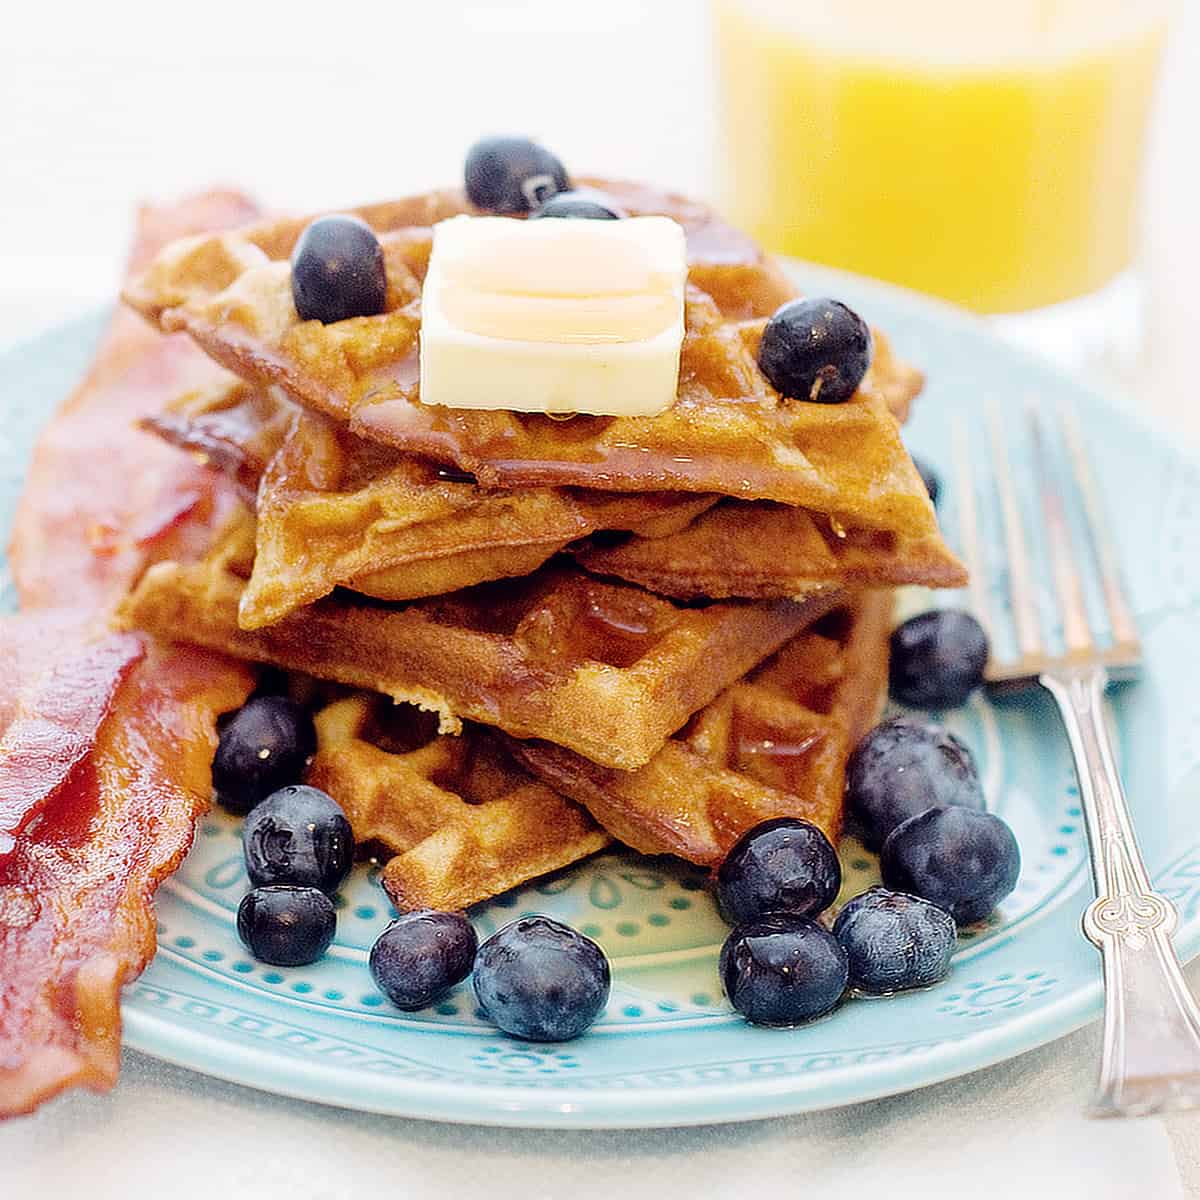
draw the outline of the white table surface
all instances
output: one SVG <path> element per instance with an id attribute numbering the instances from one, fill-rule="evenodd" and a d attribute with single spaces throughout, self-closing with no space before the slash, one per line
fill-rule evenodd
<path id="1" fill-rule="evenodd" d="M 85 6 L 51 1 L 6 13 L 0 47 L 0 342 L 26 336 L 112 297 L 135 203 L 221 183 L 236 183 L 273 205 L 297 210 L 382 197 L 456 179 L 465 147 L 481 132 L 511 130 L 538 135 L 581 170 L 654 180 L 702 195 L 711 192 L 709 55 L 704 0 L 607 0 L 603 3 L 344 1 L 327 7 L 208 0 L 186 9 L 116 0 Z M 215 1081 L 127 1052 L 121 1082 L 109 1097 L 74 1094 L 0 1130 L 0 1199 L 148 1196 L 336 1200 L 353 1196 L 543 1198 L 799 1195 L 973 1196 L 1167 1200 L 1200 1195 L 1200 1115 L 1096 1125 L 1080 1117 L 1099 1048 L 1094 1027 L 1003 1065 L 911 1095 L 798 1118 L 675 1131 L 557 1133 L 493 1130 L 387 1119 L 301 1104 Z M 1185 0 L 1152 139 L 1146 212 L 1146 264 L 1151 312 L 1146 360 L 1131 382 L 1132 398 L 1190 438 L 1200 438 L 1192 359 L 1200 317 L 1200 171 L 1195 150 L 1200 101 L 1200 12 Z"/>

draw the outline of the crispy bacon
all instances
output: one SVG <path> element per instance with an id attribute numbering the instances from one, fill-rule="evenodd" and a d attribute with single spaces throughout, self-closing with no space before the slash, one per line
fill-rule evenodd
<path id="1" fill-rule="evenodd" d="M 101 724 L 111 708 L 119 688 L 146 650 L 142 639 L 126 634 L 112 634 L 84 647 L 46 637 L 43 629 L 19 621 L 0 626 L 0 652 L 10 657 L 17 652 L 12 643 L 17 636 L 27 643 L 22 653 L 29 661 L 29 642 L 49 660 L 47 667 L 35 676 L 29 694 L 20 697 L 11 720 L 0 737 L 0 863 L 14 850 L 17 837 L 53 802 L 91 751 Z"/>
<path id="2" fill-rule="evenodd" d="M 211 386 L 226 373 L 185 342 L 128 325 L 138 319 L 125 312 L 115 315 L 110 335 L 89 378 L 43 432 L 31 462 L 12 535 L 10 561 L 22 609 L 76 607 L 103 622 L 111 608 L 150 560 L 187 553 L 186 537 L 203 536 L 214 509 L 231 501 L 214 473 L 134 426 L 141 418 L 158 411 L 168 398 L 193 388 Z M 124 363 L 124 370 L 114 374 L 113 359 Z"/>
<path id="3" fill-rule="evenodd" d="M 191 844 L 195 821 L 208 804 L 215 715 L 241 704 L 250 683 L 241 668 L 197 651 L 152 649 L 145 663 L 119 689 L 110 715 L 100 727 L 91 753 L 80 763 L 35 827 L 17 839 L 15 849 L 0 865 L 0 1115 L 26 1112 L 68 1085 L 111 1088 L 119 1067 L 120 987 L 140 972 L 155 950 L 153 895 L 159 883 L 177 867 Z M 21 633 L 41 617 L 13 619 Z"/>
<path id="4" fill-rule="evenodd" d="M 24 614 L 0 621 L 0 840 L 0 913 L 0 1116 L 23 1113 L 70 1085 L 111 1088 L 119 1066 L 119 988 L 141 971 L 154 952 L 153 894 L 190 847 L 196 819 L 208 804 L 216 716 L 242 703 L 253 682 L 243 665 L 196 651 L 162 648 L 106 633 L 110 609 L 149 563 L 205 539 L 233 498 L 216 476 L 136 430 L 134 424 L 180 391 L 210 382 L 215 368 L 183 341 L 161 338 L 126 313 L 118 313 L 88 378 L 54 417 L 37 447 L 13 533 L 10 562 Z M 143 213 L 135 265 L 173 236 L 240 223 L 255 215 L 248 200 L 216 192 L 173 209 Z"/>

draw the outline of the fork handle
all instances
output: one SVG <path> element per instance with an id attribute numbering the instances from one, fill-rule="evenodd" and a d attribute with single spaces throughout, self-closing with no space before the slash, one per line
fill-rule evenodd
<path id="1" fill-rule="evenodd" d="M 1098 1087 L 1088 1113 L 1094 1116 L 1130 1116 L 1200 1106 L 1200 1010 L 1191 996 L 1170 940 L 1178 916 L 1172 903 L 1153 889 L 1137 844 L 1129 811 L 1115 763 L 1103 704 L 1108 675 L 1102 666 L 1045 672 L 1039 680 L 1056 700 L 1064 721 L 1076 765 L 1097 897 L 1083 913 L 1083 931 L 1102 955 L 1105 996 L 1103 1052 Z"/>

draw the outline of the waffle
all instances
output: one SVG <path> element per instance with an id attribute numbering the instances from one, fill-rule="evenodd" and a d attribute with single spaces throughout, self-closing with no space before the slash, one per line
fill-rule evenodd
<path id="1" fill-rule="evenodd" d="M 287 257 L 306 221 L 286 220 L 251 227 L 237 234 L 186 240 L 168 248 L 126 291 L 127 300 L 165 330 L 186 329 L 211 355 L 257 386 L 280 385 L 296 399 L 349 425 L 362 435 L 473 473 L 484 487 L 566 485 L 630 492 L 674 490 L 773 500 L 829 514 L 848 526 L 885 529 L 907 537 L 937 537 L 933 508 L 902 444 L 889 405 L 901 409 L 920 386 L 920 376 L 896 361 L 884 336 L 878 335 L 875 362 L 853 400 L 840 405 L 784 400 L 770 388 L 755 362 L 756 345 L 768 314 L 795 293 L 785 278 L 753 244 L 695 203 L 631 185 L 598 182 L 632 213 L 664 213 L 680 221 L 688 235 L 690 267 L 679 391 L 674 406 L 654 418 L 579 417 L 563 421 L 541 415 L 435 408 L 417 402 L 420 289 L 431 244 L 430 224 L 470 208 L 459 192 L 445 190 L 356 211 L 380 233 L 389 283 L 386 313 L 329 324 L 300 321 L 293 308 Z"/>
<path id="2" fill-rule="evenodd" d="M 939 538 L 903 539 L 882 531 L 845 530 L 819 515 L 766 502 L 733 501 L 684 493 L 613 494 L 566 488 L 486 492 L 422 461 L 360 439 L 328 420 L 231 378 L 227 388 L 186 394 L 146 426 L 222 469 L 257 497 L 257 557 L 238 615 L 242 628 L 259 629 L 343 586 L 385 600 L 400 601 L 441 594 L 490 580 L 527 574 L 568 545 L 584 567 L 677 598 L 796 598 L 824 585 L 877 586 L 962 586 L 966 574 Z M 638 534 L 613 545 L 616 530 Z"/>
<path id="3" fill-rule="evenodd" d="M 878 715 L 885 691 L 892 598 L 889 592 L 867 592 L 816 622 L 701 711 L 642 768 L 632 771 L 610 770 L 549 742 L 512 743 L 514 753 L 526 767 L 556 790 L 586 806 L 603 827 L 620 840 L 645 853 L 670 853 L 700 864 L 717 864 L 740 834 L 763 820 L 783 815 L 802 817 L 816 824 L 836 841 L 842 821 L 845 761 L 851 749 Z"/>
<path id="4" fill-rule="evenodd" d="M 325 706 L 316 716 L 319 746 L 307 780 L 335 797 L 349 818 L 357 843 L 383 848 L 389 856 L 382 874 L 383 885 L 400 911 L 424 908 L 452 911 L 486 900 L 528 880 L 558 870 L 605 847 L 612 840 L 581 807 L 559 795 L 520 767 L 492 730 L 468 724 L 458 738 L 438 734 L 435 720 L 411 707 L 392 708 L 380 697 L 358 693 Z"/>
<path id="5" fill-rule="evenodd" d="M 170 640 L 188 641 L 248 659 L 375 691 L 439 713 L 443 732 L 457 732 L 464 718 L 499 727 L 514 736 L 546 738 L 606 765 L 629 769 L 643 765 L 687 718 L 839 600 L 836 589 L 820 589 L 804 602 L 766 601 L 683 607 L 631 585 L 599 581 L 571 567 L 552 564 L 532 574 L 402 606 L 374 605 L 336 596 L 306 608 L 265 629 L 247 632 L 237 625 L 238 608 L 254 554 L 254 521 L 246 512 L 228 526 L 204 560 L 161 563 L 149 569 L 123 605 L 120 622 Z"/>
<path id="6" fill-rule="evenodd" d="M 485 900 L 536 877 L 561 869 L 605 847 L 614 836 L 647 853 L 672 853 L 702 864 L 716 863 L 741 832 L 770 816 L 795 815 L 814 821 L 835 840 L 840 830 L 844 766 L 847 754 L 877 712 L 885 676 L 889 596 L 880 593 L 859 597 L 795 638 L 753 674 L 733 685 L 702 711 L 644 767 L 632 772 L 606 770 L 550 744 L 517 742 L 470 723 L 459 738 L 440 735 L 432 716 L 361 693 L 327 703 L 316 716 L 319 744 L 307 781 L 336 797 L 351 822 L 356 840 L 386 852 L 382 881 L 397 908 L 454 910 Z M 561 791 L 589 806 L 602 827 Z"/>
<path id="7" fill-rule="evenodd" d="M 938 535 L 911 539 L 881 530 L 849 530 L 807 510 L 760 502 L 725 500 L 694 518 L 685 528 L 656 537 L 632 536 L 615 544 L 601 537 L 576 550 L 575 557 L 588 571 L 620 578 L 677 599 L 801 596 L 815 586 L 833 584 L 850 589 L 918 584 L 933 587 L 961 587 L 967 583 L 967 572 Z"/>
<path id="8" fill-rule="evenodd" d="M 396 455 L 344 432 L 322 417 L 300 411 L 281 448 L 266 467 L 257 495 L 256 562 L 238 614 L 243 628 L 261 628 L 343 586 L 383 600 L 400 601 L 445 594 L 480 583 L 530 574 L 566 545 L 597 530 L 666 531 L 680 529 L 713 499 L 669 493 L 621 495 L 546 488 L 484 493 L 471 480 L 455 479 L 425 460 Z"/>
<path id="9" fill-rule="evenodd" d="M 382 599 L 399 601 L 443 594 L 484 582 L 529 574 L 570 543 L 602 528 L 664 534 L 681 528 L 717 499 L 672 492 L 627 495 L 547 488 L 485 493 L 468 478 L 457 478 L 430 463 L 357 438 L 324 417 L 234 380 L 225 387 L 186 395 L 145 427 L 202 457 L 238 481 L 257 507 L 256 555 L 238 615 L 243 629 L 259 629 L 325 596 L 339 586 Z"/>

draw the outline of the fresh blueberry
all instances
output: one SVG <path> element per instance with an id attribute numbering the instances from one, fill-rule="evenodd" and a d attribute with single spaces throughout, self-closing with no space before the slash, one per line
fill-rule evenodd
<path id="1" fill-rule="evenodd" d="M 847 809 L 865 846 L 876 853 L 895 826 L 933 806 L 959 805 L 982 811 L 986 802 L 971 750 L 944 727 L 907 717 L 895 717 L 876 726 L 860 742 L 847 762 L 846 783 Z"/>
<path id="2" fill-rule="evenodd" d="M 982 682 L 989 654 L 987 637 L 979 623 L 972 615 L 962 610 L 945 609 L 927 612 L 906 621 L 893 631 L 890 646 L 889 689 L 894 700 L 913 707 L 949 708 L 961 705 Z"/>
<path id="3" fill-rule="evenodd" d="M 590 1027 L 604 1007 L 610 992 L 610 966 L 599 945 L 571 928 L 544 916 L 521 918 L 500 929 L 483 943 L 476 958 L 473 983 L 478 1001 L 487 1018 L 509 1035 L 533 1041 L 564 1041 L 579 1036 Z"/>
<path id="4" fill-rule="evenodd" d="M 311 716 L 298 704 L 283 696 L 257 696 L 249 701 L 222 725 L 212 770 L 214 790 L 221 804 L 234 813 L 244 814 L 278 788 L 299 781 L 309 758 L 316 752 L 316 734 Z"/>
<path id="5" fill-rule="evenodd" d="M 956 938 L 956 925 L 949 913 L 922 898 L 876 886 L 849 901 L 840 911 L 832 931 L 848 956 L 850 985 L 863 992 L 879 995 L 935 984 L 948 975 Z"/>
<path id="6" fill-rule="evenodd" d="M 931 500 L 936 506 L 941 488 L 939 476 L 929 464 L 913 455 L 913 462 L 925 486 Z"/>
<path id="7" fill-rule="evenodd" d="M 488 137 L 477 142 L 468 153 L 465 164 L 465 185 L 468 198 L 478 209 L 505 214 L 529 212 L 544 204 L 551 196 L 570 189 L 570 182 L 563 164 L 551 153 L 525 137 Z"/>
<path id="8" fill-rule="evenodd" d="M 258 887 L 246 894 L 238 908 L 237 927 L 239 937 L 257 959 L 266 963 L 284 966 L 300 966 L 314 962 L 324 954 L 336 932 L 336 915 L 332 902 L 326 894 L 316 888 L 286 885 Z"/>
<path id="9" fill-rule="evenodd" d="M 355 847 L 351 827 L 341 807 L 327 794 L 319 789 L 303 785 L 292 785 L 275 791 L 252 810 L 243 825 L 243 849 L 247 873 L 253 886 L 284 884 L 314 887 L 332 895 L 352 869 Z"/>
<path id="10" fill-rule="evenodd" d="M 364 221 L 348 215 L 335 215 L 315 219 L 302 233 L 291 255 L 291 277 L 293 300 L 301 320 L 315 320 L 328 324 L 355 317 L 372 316 L 386 311 L 387 279 L 382 249 L 376 235 Z"/>
<path id="11" fill-rule="evenodd" d="M 477 949 L 477 939 L 473 927 L 463 914 L 422 910 L 403 914 L 383 931 L 372 947 L 369 960 L 370 971 L 378 987 L 400 1008 L 407 1011 L 416 1011 L 436 1001 L 471 972 Z"/>
<path id="12" fill-rule="evenodd" d="M 778 912 L 814 917 L 834 902 L 841 884 L 841 869 L 837 854 L 825 834 L 815 825 L 796 818 L 779 818 L 760 823 L 742 836 L 725 857 L 717 872 L 718 898 L 723 915 L 730 924 L 739 925 Z"/>
<path id="13" fill-rule="evenodd" d="M 756 1025 L 793 1026 L 815 1019 L 835 1007 L 843 995 L 848 981 L 847 955 L 833 935 L 813 920 L 793 915 L 777 914 L 734 928 L 723 945 L 719 966 L 724 989 L 734 1007 Z"/>
<path id="14" fill-rule="evenodd" d="M 785 397 L 823 403 L 839 403 L 851 399 L 871 363 L 873 340 L 869 327 L 860 317 L 843 303 L 828 298 L 795 299 L 780 307 L 769 320 L 763 332 L 758 352 L 759 367 L 775 389 Z"/>
<path id="15" fill-rule="evenodd" d="M 533 218 L 569 218 L 610 220 L 623 218 L 628 214 L 604 195 L 587 189 L 578 189 L 556 194 L 549 199 L 538 209 L 531 214 Z"/>
<path id="16" fill-rule="evenodd" d="M 1015 887 L 1020 868 L 1020 850 L 1009 826 L 995 815 L 958 806 L 935 807 L 906 820 L 893 831 L 883 845 L 880 860 L 881 874 L 886 887 L 920 896 L 950 913 L 960 926 L 982 920 Z"/>

